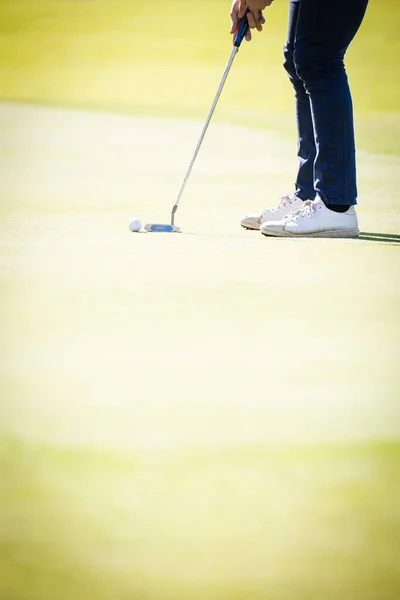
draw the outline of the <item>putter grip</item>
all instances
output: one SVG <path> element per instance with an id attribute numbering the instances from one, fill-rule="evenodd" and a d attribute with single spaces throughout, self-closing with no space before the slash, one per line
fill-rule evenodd
<path id="1" fill-rule="evenodd" d="M 243 18 L 241 19 L 238 30 L 234 39 L 234 41 L 233 45 L 237 47 L 239 47 L 241 44 L 248 28 L 247 13 L 250 12 L 248 7 Z"/>

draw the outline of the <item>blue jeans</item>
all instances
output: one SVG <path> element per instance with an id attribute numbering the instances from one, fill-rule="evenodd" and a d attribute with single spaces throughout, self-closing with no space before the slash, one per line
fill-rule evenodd
<path id="1" fill-rule="evenodd" d="M 284 65 L 295 91 L 298 140 L 298 150 L 299 168 L 295 186 L 296 195 L 303 199 L 313 199 L 317 193 L 326 204 L 354 205 L 357 198 L 355 148 L 352 101 L 344 64 L 344 56 L 362 21 L 369 0 L 290 0 L 288 31 L 284 49 Z"/>

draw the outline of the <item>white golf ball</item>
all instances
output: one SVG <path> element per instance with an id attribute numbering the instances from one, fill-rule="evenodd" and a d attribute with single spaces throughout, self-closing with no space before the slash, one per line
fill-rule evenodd
<path id="1" fill-rule="evenodd" d="M 129 225 L 129 228 L 131 232 L 139 232 L 141 228 L 141 221 L 137 219 L 135 219 L 131 221 Z"/>

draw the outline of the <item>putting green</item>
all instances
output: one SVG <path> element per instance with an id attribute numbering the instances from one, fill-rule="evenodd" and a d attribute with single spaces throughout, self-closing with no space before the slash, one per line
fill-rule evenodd
<path id="1" fill-rule="evenodd" d="M 359 153 L 361 239 L 355 240 L 266 239 L 237 225 L 243 212 L 269 203 L 291 181 L 295 167 L 292 144 L 276 133 L 214 123 L 210 128 L 176 218 L 183 234 L 131 234 L 127 224 L 132 217 L 166 222 L 199 132 L 201 122 L 121 116 L 10 104 L 0 106 L 2 189 L 0 237 L 2 337 L 1 341 L 2 441 L 0 596 L 10 599 L 205 599 L 209 600 L 394 599 L 398 597 L 399 487 L 398 403 L 400 210 L 395 202 L 399 187 L 399 158 Z"/>
<path id="2" fill-rule="evenodd" d="M 356 112 L 361 236 L 358 240 L 267 239 L 238 227 L 243 212 L 262 208 L 291 187 L 296 167 L 292 93 L 281 65 L 287 3 L 276 1 L 268 11 L 266 31 L 240 50 L 176 216 L 183 234 L 131 234 L 127 226 L 132 217 L 166 222 L 229 53 L 228 0 L 155 1 L 150 4 L 131 0 L 3 0 L 0 4 L 0 307 L 2 334 L 0 338 L 0 597 L 9 600 L 395 600 L 399 597 L 399 357 L 400 135 L 398 70 L 400 10 L 397 0 L 370 2 L 366 19 L 346 58 Z"/>

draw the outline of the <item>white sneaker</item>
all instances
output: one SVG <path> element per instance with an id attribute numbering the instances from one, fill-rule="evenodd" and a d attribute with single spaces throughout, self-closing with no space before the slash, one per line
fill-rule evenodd
<path id="1" fill-rule="evenodd" d="M 276 206 L 270 209 L 266 209 L 260 213 L 252 213 L 244 215 L 241 221 L 241 226 L 247 229 L 259 230 L 262 223 L 273 220 L 280 220 L 295 209 L 303 207 L 303 200 L 294 195 L 291 196 L 287 194 L 280 197 Z"/>
<path id="2" fill-rule="evenodd" d="M 300 209 L 294 211 L 282 219 L 270 220 L 262 224 L 260 229 L 262 234 L 267 236 L 288 237 L 329 237 L 348 238 L 357 237 L 359 233 L 357 214 L 353 205 L 345 213 L 339 213 L 328 209 L 318 196 L 314 201 L 309 200 L 305 201 Z"/>

